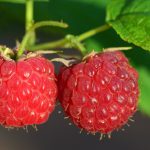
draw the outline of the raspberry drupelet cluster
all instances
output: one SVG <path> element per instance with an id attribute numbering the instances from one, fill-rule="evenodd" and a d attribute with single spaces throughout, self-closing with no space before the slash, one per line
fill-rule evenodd
<path id="1" fill-rule="evenodd" d="M 7 60 L 0 56 L 0 124 L 6 127 L 23 127 L 29 125 L 39 124 L 43 123 L 47 121 L 49 116 L 54 109 L 57 95 L 57 86 L 55 82 L 54 66 L 51 62 L 44 58 L 37 56 L 39 57 L 30 58 L 22 60 L 15 61 L 11 59 Z"/>
<path id="2" fill-rule="evenodd" d="M 72 121 L 78 127 L 92 133 L 96 133 L 109 134 L 113 131 L 119 129 L 128 122 L 129 118 L 133 116 L 137 109 L 139 95 L 138 78 L 138 72 L 130 65 L 128 60 L 122 52 L 118 51 L 110 52 L 93 53 L 83 58 L 82 62 L 77 62 L 68 67 L 66 66 L 61 67 L 58 75 L 56 78 L 55 73 L 54 66 L 51 61 L 39 55 L 28 55 L 19 59 L 15 60 L 1 56 L 0 59 L 0 124 L 5 127 L 25 127 L 29 125 L 34 125 L 41 124 L 47 121 L 54 109 L 56 104 L 56 98 L 58 98 L 63 108 L 65 113 Z"/>
<path id="3" fill-rule="evenodd" d="M 58 97 L 63 108 L 67 116 L 80 128 L 92 133 L 100 132 L 105 134 L 107 133 L 111 133 L 112 131 L 120 128 L 127 123 L 128 119 L 134 114 L 137 108 L 139 94 L 138 81 L 138 74 L 136 70 L 130 65 L 128 60 L 122 52 L 118 51 L 112 52 L 105 52 L 96 54 L 89 56 L 79 63 L 73 65 L 69 67 L 62 67 L 60 72 L 58 76 Z"/>

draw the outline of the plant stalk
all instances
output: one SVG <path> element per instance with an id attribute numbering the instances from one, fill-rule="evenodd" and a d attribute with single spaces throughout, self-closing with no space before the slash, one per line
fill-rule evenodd
<path id="1" fill-rule="evenodd" d="M 34 6 L 34 1 L 32 0 L 26 0 L 26 32 L 31 28 L 34 22 L 33 23 L 34 18 L 33 20 Z"/>
<path id="2" fill-rule="evenodd" d="M 28 32 L 34 23 L 34 0 L 26 0 L 26 34 Z M 36 40 L 36 36 L 35 31 L 32 31 L 30 34 L 30 38 L 27 42 L 27 45 L 31 46 L 35 44 Z"/>
<path id="3" fill-rule="evenodd" d="M 78 41 L 80 41 L 80 42 L 84 40 L 97 34 L 98 33 L 108 30 L 110 27 L 108 24 L 104 24 L 106 25 L 103 25 L 99 27 L 95 28 L 83 33 L 84 34 L 80 34 L 78 37 Z"/>
<path id="4" fill-rule="evenodd" d="M 30 34 L 38 28 L 46 26 L 55 26 L 63 28 L 67 28 L 69 26 L 65 23 L 56 21 L 40 21 L 42 22 L 38 22 L 33 25 L 32 24 L 32 28 L 31 26 L 30 29 L 26 32 L 25 36 L 24 36 L 19 48 L 17 55 L 17 57 L 20 57 L 23 53 L 25 49 L 28 45 L 27 46 L 28 41 L 31 37 L 30 38 Z M 56 45 L 56 44 L 57 43 L 53 44 Z"/>
<path id="5" fill-rule="evenodd" d="M 44 50 L 45 49 L 53 49 L 58 48 L 62 47 L 60 48 L 66 47 L 66 44 L 68 48 L 70 46 L 68 46 L 69 44 L 72 49 L 72 43 L 69 43 L 68 39 L 66 38 L 64 38 L 53 42 L 49 42 L 41 44 L 40 44 L 33 46 L 32 46 L 28 48 L 32 51 L 35 51 L 40 49 Z M 78 42 L 82 42 L 84 40 L 97 34 L 104 31 L 109 30 L 107 29 L 111 28 L 108 24 L 104 24 L 106 25 L 103 25 L 99 27 L 92 29 L 86 32 L 76 36 L 74 36 Z M 85 49 L 83 52 L 82 51 L 81 49 L 81 52 L 84 54 L 85 54 Z"/>

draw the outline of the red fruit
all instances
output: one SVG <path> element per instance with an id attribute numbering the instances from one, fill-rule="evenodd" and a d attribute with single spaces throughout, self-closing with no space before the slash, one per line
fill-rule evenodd
<path id="1" fill-rule="evenodd" d="M 82 62 L 74 65 L 70 67 L 63 67 L 58 76 L 58 84 L 59 94 L 58 96 L 63 108 L 66 113 L 77 126 L 90 132 L 94 132 L 109 133 L 119 128 L 123 125 L 127 123 L 128 119 L 134 114 L 137 108 L 138 98 L 139 94 L 138 83 L 138 74 L 135 69 L 131 67 L 127 59 L 122 52 L 117 51 L 115 52 L 107 52 L 96 54 L 87 58 Z"/>
<path id="2" fill-rule="evenodd" d="M 52 112 L 54 110 L 57 93 L 57 87 L 55 82 L 54 67 L 52 63 L 46 59 L 38 56 L 39 57 L 29 58 L 24 60 L 20 60 L 16 62 L 13 60 L 4 60 L 1 56 L 0 61 L 0 124 L 7 127 L 19 127 L 36 124 L 40 124 L 46 122 L 49 116 Z"/>

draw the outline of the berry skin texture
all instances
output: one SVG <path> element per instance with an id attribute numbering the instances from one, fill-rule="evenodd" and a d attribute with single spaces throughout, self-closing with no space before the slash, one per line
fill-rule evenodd
<path id="1" fill-rule="evenodd" d="M 67 114 L 74 123 L 76 125 L 80 128 L 92 133 L 101 132 L 99 133 L 107 134 L 121 127 L 126 124 L 128 120 L 135 112 L 137 108 L 139 94 L 138 83 L 138 74 L 136 70 L 129 64 L 128 60 L 123 53 L 119 51 L 113 52 L 105 52 L 93 55 L 90 56 L 81 62 L 72 66 L 68 67 L 63 67 L 60 72 L 58 76 L 58 89 L 59 93 L 58 97 L 66 114 Z"/>
<path id="2" fill-rule="evenodd" d="M 13 60 L 5 60 L 0 56 L 0 124 L 6 127 L 23 127 L 29 125 L 41 124 L 47 121 L 49 116 L 54 109 L 56 100 L 57 92 L 57 86 L 55 82 L 54 67 L 52 63 L 43 57 L 38 56 L 36 57 L 30 58 L 23 60 L 19 60 L 16 62 Z"/>

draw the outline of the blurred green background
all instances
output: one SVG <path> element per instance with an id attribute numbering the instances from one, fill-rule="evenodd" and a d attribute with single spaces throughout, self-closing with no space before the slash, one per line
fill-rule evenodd
<path id="1" fill-rule="evenodd" d="M 31 128 L 28 133 L 20 129 L 19 131 L 14 130 L 8 131 L 2 127 L 0 129 L 0 149 L 5 150 L 45 150 L 52 149 L 56 150 L 63 149 L 67 150 L 72 149 L 72 150 L 89 149 L 120 149 L 124 150 L 131 149 L 142 150 L 140 149 L 149 150 L 150 146 L 149 140 L 150 136 L 150 118 L 147 116 L 150 115 L 150 99 L 149 101 L 150 93 L 150 56 L 149 52 L 145 51 L 138 47 L 123 41 L 112 28 L 111 29 L 88 39 L 84 42 L 88 51 L 95 50 L 101 52 L 102 48 L 113 47 L 132 46 L 133 49 L 125 53 L 134 67 L 139 71 L 140 78 L 139 82 L 141 91 L 139 106 L 139 110 L 134 117 L 135 121 L 133 124 L 131 121 L 131 127 L 125 127 L 125 131 L 120 131 L 113 134 L 111 140 L 104 139 L 102 142 L 98 140 L 99 135 L 94 136 L 90 135 L 87 136 L 86 133 L 78 134 L 80 130 L 73 126 L 69 126 L 67 121 L 63 119 L 63 114 L 56 113 L 62 108 L 57 107 L 47 123 L 38 127 L 40 131 L 36 132 Z M 69 25 L 69 29 L 57 29 L 48 27 L 38 30 L 37 35 L 38 37 L 37 42 L 44 42 L 58 39 L 69 33 L 76 35 L 80 34 L 88 30 L 104 24 L 105 22 L 107 0 L 51 0 L 48 2 L 35 2 L 35 21 L 48 20 L 54 20 L 67 22 Z M 24 4 L 18 4 L 24 1 L 22 0 L 17 0 L 20 2 L 14 4 L 15 0 L 12 0 L 12 3 L 2 2 L 0 4 L 0 45 L 4 44 L 11 47 L 15 47 L 16 40 L 20 40 L 24 34 L 25 6 Z M 60 67 L 56 64 L 57 69 Z M 70 52 L 74 54 L 74 51 Z"/>

